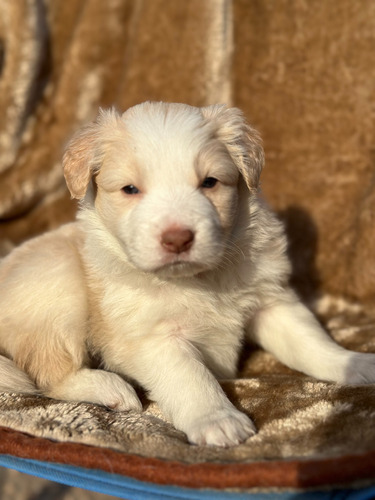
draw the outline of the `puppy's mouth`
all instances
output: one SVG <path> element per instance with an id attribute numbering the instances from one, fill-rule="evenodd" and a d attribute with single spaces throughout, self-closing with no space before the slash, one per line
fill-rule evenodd
<path id="1" fill-rule="evenodd" d="M 205 266 L 201 263 L 192 261 L 180 260 L 177 259 L 171 262 L 165 263 L 153 270 L 153 273 L 161 277 L 166 278 L 183 278 L 195 276 L 203 271 L 207 270 L 207 266 Z"/>

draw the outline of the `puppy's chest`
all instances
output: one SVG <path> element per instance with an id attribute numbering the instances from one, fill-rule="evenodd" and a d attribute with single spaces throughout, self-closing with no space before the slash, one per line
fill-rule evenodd
<path id="1" fill-rule="evenodd" d="M 248 313 L 248 303 L 243 304 L 236 293 L 220 293 L 208 290 L 170 286 L 137 287 L 124 285 L 107 287 L 101 298 L 100 309 L 102 319 L 101 324 L 115 336 L 120 335 L 126 338 L 136 338 L 141 336 L 158 335 L 180 335 L 188 340 L 202 342 L 210 334 L 214 333 L 233 338 L 241 336 Z"/>

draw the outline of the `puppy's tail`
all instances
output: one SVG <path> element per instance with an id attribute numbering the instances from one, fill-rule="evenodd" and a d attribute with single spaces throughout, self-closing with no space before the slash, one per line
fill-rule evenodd
<path id="1" fill-rule="evenodd" d="M 28 375 L 17 367 L 14 362 L 9 359 L 5 357 L 0 355 L 0 392 L 11 392 L 22 393 L 35 394 L 39 393 L 39 392 L 36 386 L 28 376 Z"/>

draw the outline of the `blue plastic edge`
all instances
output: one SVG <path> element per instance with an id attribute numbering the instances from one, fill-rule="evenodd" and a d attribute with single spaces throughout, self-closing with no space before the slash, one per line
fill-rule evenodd
<path id="1" fill-rule="evenodd" d="M 159 485 L 134 479 L 129 477 L 94 469 L 89 469 L 68 465 L 21 458 L 8 455 L 0 455 L 0 466 L 16 470 L 31 475 L 67 485 L 97 492 L 129 500 L 197 500 L 201 499 L 234 500 L 291 500 L 373 500 L 375 496 L 375 486 L 359 490 L 343 490 L 294 492 L 250 493 L 232 492 L 209 489 L 192 489 L 183 487 Z"/>

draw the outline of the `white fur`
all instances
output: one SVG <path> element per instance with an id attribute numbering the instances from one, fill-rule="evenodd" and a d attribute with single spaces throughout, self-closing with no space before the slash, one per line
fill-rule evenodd
<path id="1" fill-rule="evenodd" d="M 86 401 L 106 406 L 114 410 L 122 411 L 131 410 L 141 411 L 142 407 L 141 403 L 133 387 L 117 374 L 97 369 L 93 369 L 81 368 L 79 371 L 73 372 L 67 376 L 49 392 L 49 396 L 59 399 Z"/>
<path id="2" fill-rule="evenodd" d="M 313 376 L 342 383 L 367 383 L 375 381 L 375 356 L 348 352 L 334 343 L 288 287 L 290 269 L 282 225 L 257 197 L 258 180 L 263 163 L 263 152 L 257 133 L 246 123 L 238 110 L 217 106 L 199 109 L 184 105 L 157 103 L 146 103 L 130 109 L 121 116 L 114 111 L 101 112 L 96 122 L 87 126 L 73 138 L 64 157 L 64 172 L 72 196 L 83 199 L 77 221 L 26 243 L 0 262 L 0 348 L 9 359 L 0 357 L 0 389 L 24 392 L 38 391 L 55 398 L 94 402 L 122 410 L 141 410 L 141 405 L 135 391 L 122 376 L 143 386 L 171 420 L 193 443 L 226 446 L 234 445 L 250 437 L 255 431 L 253 423 L 228 400 L 216 379 L 234 377 L 239 354 L 245 335 L 251 337 L 289 366 Z M 187 231 L 195 237 L 189 248 L 170 252 L 163 243 L 164 235 L 171 231 L 180 235 Z M 90 368 L 91 356 L 99 357 L 105 371 Z M 214 187 L 205 187 L 204 180 L 210 176 L 219 180 Z M 122 188 L 130 185 L 138 187 L 138 194 L 126 194 Z"/>
<path id="3" fill-rule="evenodd" d="M 12 361 L 4 356 L 0 356 L 0 392 L 18 392 L 34 394 L 39 393 L 37 388 L 24 371 L 18 369 Z"/>

